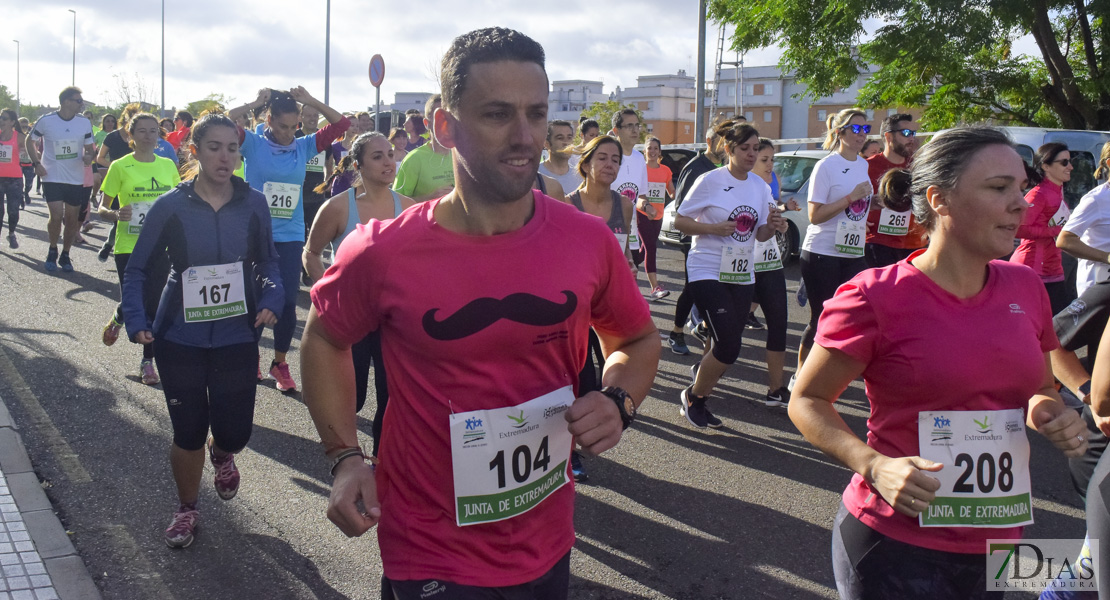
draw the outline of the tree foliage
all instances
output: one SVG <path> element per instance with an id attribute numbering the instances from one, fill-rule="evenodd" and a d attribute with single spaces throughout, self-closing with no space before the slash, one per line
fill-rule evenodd
<path id="1" fill-rule="evenodd" d="M 818 98 L 852 84 L 868 64 L 878 69 L 860 92 L 859 102 L 869 107 L 924 106 L 923 123 L 930 129 L 991 118 L 1020 124 L 1085 129 L 1110 129 L 1110 3 L 1105 0 L 711 0 L 712 19 L 737 25 L 732 47 L 740 52 L 778 44 L 784 51 L 779 65 L 809 87 L 807 95 Z M 1039 57 L 1014 53 L 1014 43 L 1027 35 L 1035 39 Z M 868 38 L 864 26 L 866 19 L 879 19 L 883 24 Z"/>
<path id="2" fill-rule="evenodd" d="M 609 133 L 612 127 L 612 116 L 617 112 L 623 109 L 628 108 L 635 110 L 640 122 L 645 123 L 642 112 L 633 104 L 621 104 L 615 100 L 611 99 L 603 102 L 595 102 L 581 112 L 580 119 L 594 119 L 599 123 L 601 136 Z M 647 135 L 647 130 L 646 126 L 641 126 L 639 142 L 643 143 Z"/>
<path id="3" fill-rule="evenodd" d="M 196 118 L 207 112 L 224 113 L 232 102 L 232 98 L 216 93 L 211 93 L 202 99 L 188 103 L 184 109 Z"/>

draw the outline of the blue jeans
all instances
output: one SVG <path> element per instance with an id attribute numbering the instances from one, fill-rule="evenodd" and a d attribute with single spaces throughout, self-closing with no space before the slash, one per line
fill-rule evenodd
<path id="1" fill-rule="evenodd" d="M 7 210 L 8 227 L 9 233 L 14 233 L 17 224 L 19 220 L 21 205 L 23 201 L 22 181 L 20 178 L 2 177 L 0 180 L 0 222 L 2 222 L 5 206 Z"/>
<path id="2" fill-rule="evenodd" d="M 304 246 L 304 242 L 274 242 L 279 256 L 279 262 L 280 274 L 285 295 L 282 315 L 274 327 L 274 352 L 288 352 L 290 347 L 297 320 L 296 310 L 297 306 L 297 298 L 300 288 L 302 263 L 301 259 Z M 261 326 L 258 330 L 258 338 L 262 333 Z"/>

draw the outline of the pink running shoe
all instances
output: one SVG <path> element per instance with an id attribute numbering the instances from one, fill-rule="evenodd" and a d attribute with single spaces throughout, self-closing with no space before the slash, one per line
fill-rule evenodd
<path id="1" fill-rule="evenodd" d="M 230 500 L 236 496 L 240 483 L 240 474 L 235 464 L 234 455 L 229 453 L 222 457 L 217 457 L 213 450 L 214 440 L 209 438 L 208 445 L 210 460 L 215 472 L 214 483 L 215 490 L 221 499 Z"/>
<path id="2" fill-rule="evenodd" d="M 199 514 L 194 505 L 183 504 L 175 512 L 171 524 L 165 531 L 165 541 L 170 548 L 187 548 L 194 540 Z"/>
<path id="3" fill-rule="evenodd" d="M 141 380 L 143 384 L 150 386 L 156 385 L 161 381 L 156 371 L 152 360 L 148 359 L 141 360 L 140 370 Z"/>
<path id="4" fill-rule="evenodd" d="M 112 346 L 118 339 L 122 324 L 115 320 L 115 315 L 113 315 L 108 324 L 105 325 L 102 331 L 102 342 L 107 346 Z"/>
<path id="5" fill-rule="evenodd" d="M 269 374 L 276 382 L 276 386 L 278 390 L 283 392 L 290 391 L 296 391 L 296 383 L 293 379 L 290 372 L 289 366 L 287 362 L 281 362 L 272 365 Z"/>

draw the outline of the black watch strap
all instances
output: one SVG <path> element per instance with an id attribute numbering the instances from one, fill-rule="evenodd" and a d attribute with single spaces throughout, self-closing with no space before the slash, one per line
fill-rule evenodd
<path id="1" fill-rule="evenodd" d="M 612 399 L 617 406 L 622 420 L 622 429 L 626 429 L 634 422 L 636 415 L 636 405 L 629 393 L 621 388 L 613 386 L 605 386 L 598 391 Z"/>

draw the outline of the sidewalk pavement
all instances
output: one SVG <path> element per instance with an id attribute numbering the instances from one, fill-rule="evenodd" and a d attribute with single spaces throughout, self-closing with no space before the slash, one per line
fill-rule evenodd
<path id="1" fill-rule="evenodd" d="M 0 600 L 100 600 L 102 596 L 60 522 L 33 469 L 20 434 L 2 398 L 0 398 Z"/>

